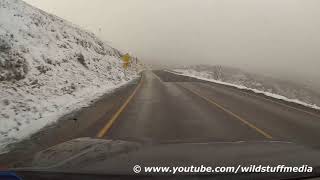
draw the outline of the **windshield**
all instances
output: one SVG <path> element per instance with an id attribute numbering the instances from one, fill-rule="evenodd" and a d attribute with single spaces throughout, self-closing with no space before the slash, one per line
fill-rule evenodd
<path id="1" fill-rule="evenodd" d="M 263 0 L 259 1 L 247 0 L 120 0 L 0 0 L 0 171 L 15 173 L 19 177 L 24 177 L 21 172 L 35 173 L 41 170 L 48 173 L 60 173 L 108 175 L 168 175 L 202 175 L 245 178 L 263 177 L 276 179 L 281 178 L 313 177 L 317 175 L 320 158 L 320 85 L 319 62 L 320 0 Z"/>

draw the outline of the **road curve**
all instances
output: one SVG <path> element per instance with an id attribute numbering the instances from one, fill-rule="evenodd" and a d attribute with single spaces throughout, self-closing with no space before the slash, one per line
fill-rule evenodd
<path id="1" fill-rule="evenodd" d="M 259 141 L 270 140 L 295 142 L 309 147 L 320 148 L 320 143 L 316 140 L 320 138 L 320 114 L 311 109 L 290 104 L 245 91 L 217 84 L 177 75 L 164 71 L 145 71 L 143 78 L 143 82 L 141 86 L 130 102 L 103 137 L 109 139 L 122 139 L 129 140 L 134 139 L 156 141 L 189 141 L 200 142 Z"/>
<path id="2" fill-rule="evenodd" d="M 200 80 L 163 71 L 145 71 L 139 84 L 134 82 L 102 98 L 98 101 L 76 113 L 72 113 L 53 125 L 46 128 L 18 144 L 12 152 L 0 156 L 0 165 L 19 167 L 31 163 L 34 154 L 49 147 L 75 138 L 84 137 L 103 138 L 107 139 L 138 140 L 154 142 L 223 142 L 246 141 L 288 141 L 320 150 L 320 115 L 319 111 L 295 104 L 286 102 L 232 87 Z"/>

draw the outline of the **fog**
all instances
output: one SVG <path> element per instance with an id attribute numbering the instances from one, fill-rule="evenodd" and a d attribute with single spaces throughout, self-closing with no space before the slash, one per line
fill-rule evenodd
<path id="1" fill-rule="evenodd" d="M 315 87 L 320 87 L 320 33 L 320 0 L 314 0 L 177 0 L 40 0 L 25 0 L 37 7 L 66 19 L 86 29 L 92 31 L 118 49 L 128 52 L 138 57 L 146 63 L 154 65 L 163 65 L 218 64 L 236 67 L 250 71 L 311 84 Z"/>

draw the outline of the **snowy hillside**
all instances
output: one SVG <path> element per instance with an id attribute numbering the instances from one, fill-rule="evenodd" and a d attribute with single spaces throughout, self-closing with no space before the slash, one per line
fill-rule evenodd
<path id="1" fill-rule="evenodd" d="M 190 76 L 212 81 L 214 82 L 228 85 L 243 89 L 249 89 L 257 93 L 262 93 L 268 96 L 304 105 L 316 109 L 320 109 L 320 93 L 310 88 L 303 85 L 290 82 L 273 78 L 246 72 L 239 69 L 229 67 L 221 66 L 199 65 L 187 67 L 174 69 L 174 71 L 184 75 Z"/>
<path id="2" fill-rule="evenodd" d="M 7 144 L 15 142 L 33 133 L 42 128 L 49 123 L 55 122 L 60 116 L 64 114 L 87 104 L 91 100 L 137 77 L 140 66 L 139 62 L 135 62 L 125 73 L 122 67 L 122 63 L 120 59 L 120 52 L 101 41 L 93 34 L 85 31 L 55 16 L 46 13 L 25 3 L 20 0 L 0 0 L 0 153 Z"/>

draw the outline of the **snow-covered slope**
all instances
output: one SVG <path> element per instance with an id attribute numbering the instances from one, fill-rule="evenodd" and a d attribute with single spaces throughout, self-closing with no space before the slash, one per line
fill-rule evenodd
<path id="1" fill-rule="evenodd" d="M 91 100 L 137 77 L 140 66 L 139 62 L 135 61 L 129 69 L 124 72 L 120 58 L 120 52 L 101 41 L 94 34 L 87 32 L 64 20 L 33 7 L 20 0 L 0 0 L 0 153 L 6 145 L 17 141 L 30 135 L 48 124 L 54 122 L 62 115 L 87 104 Z"/>
<path id="2" fill-rule="evenodd" d="M 320 109 L 320 93 L 306 86 L 286 81 L 263 76 L 242 71 L 242 70 L 234 68 L 222 66 L 198 65 L 187 67 L 174 69 L 173 71 L 178 73 L 182 75 L 189 76 L 230 86 L 236 87 L 242 89 L 247 89 L 257 93 L 261 93 L 271 97 L 299 104 L 316 109 Z"/>

